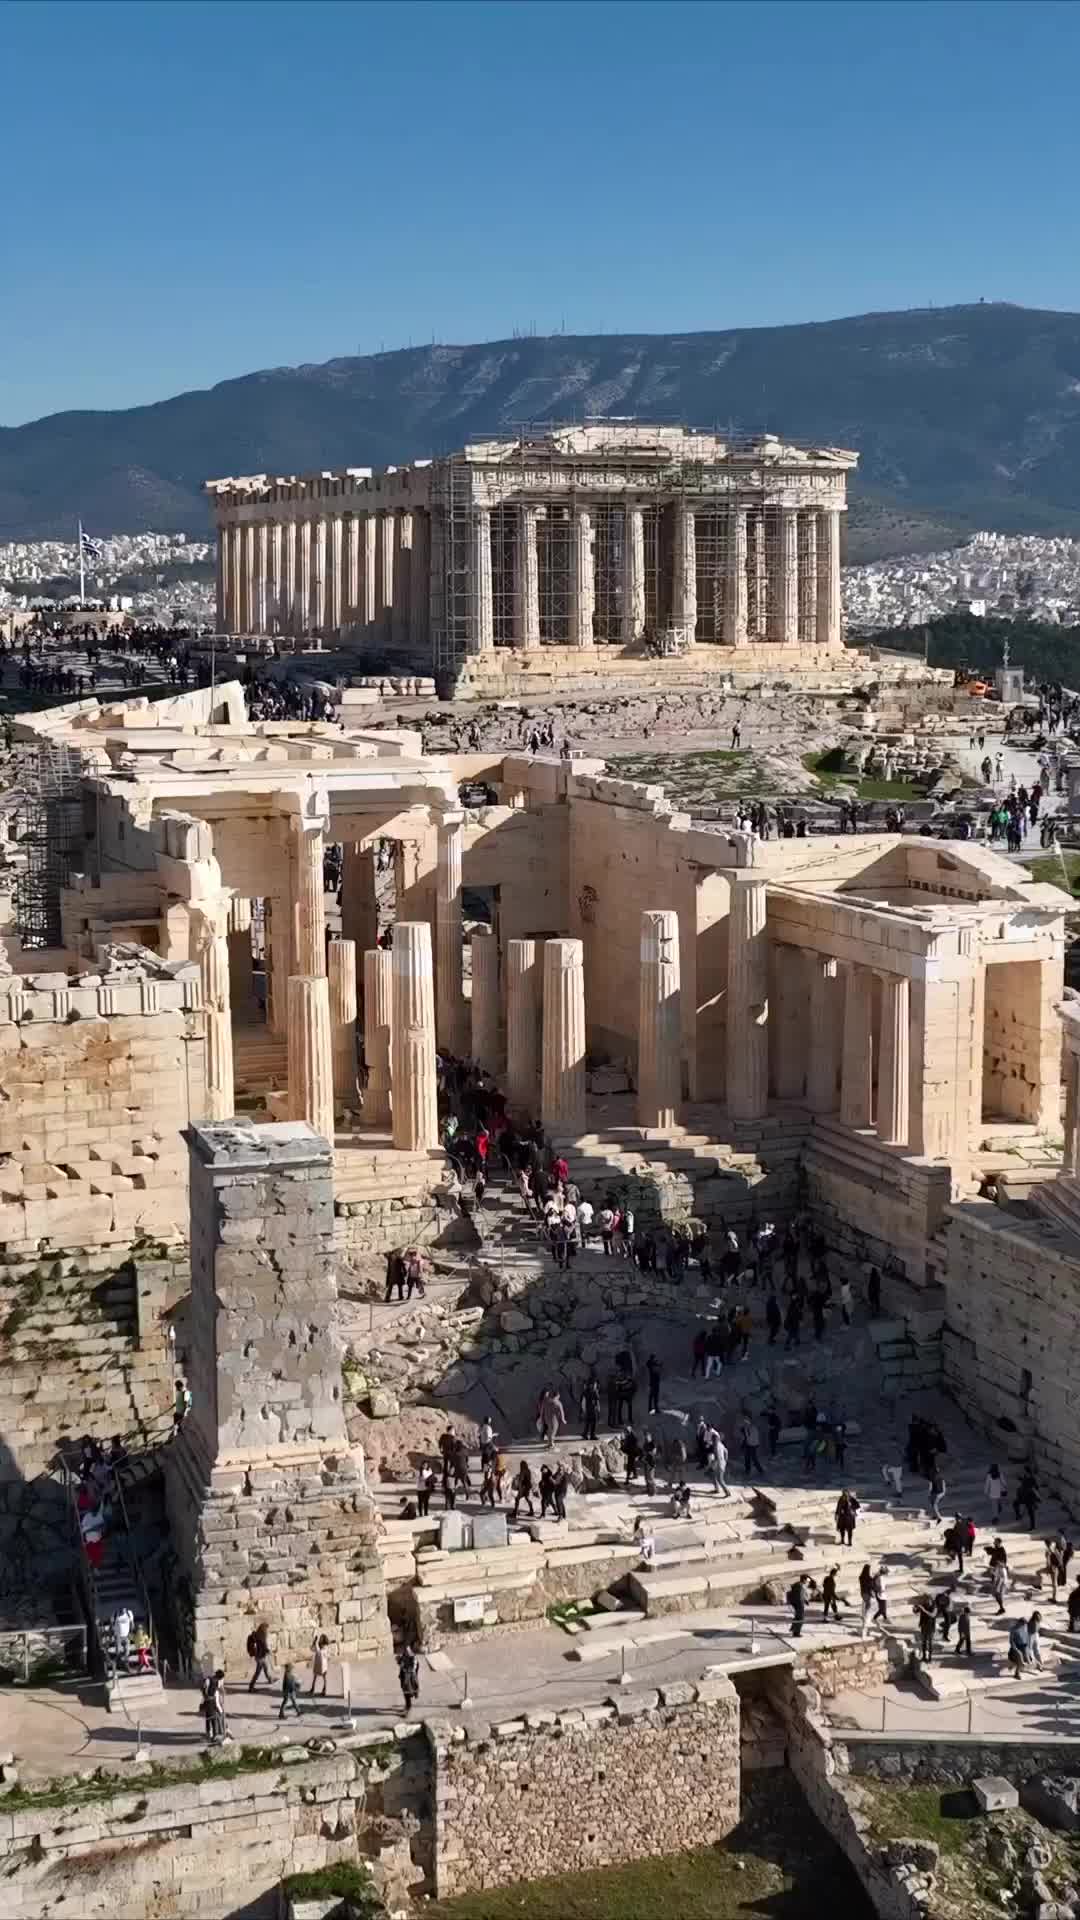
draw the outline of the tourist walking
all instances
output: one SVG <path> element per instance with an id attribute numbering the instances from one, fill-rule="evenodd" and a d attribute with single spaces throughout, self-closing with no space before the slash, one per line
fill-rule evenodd
<path id="1" fill-rule="evenodd" d="M 923 1664 L 928 1664 L 932 1661 L 934 1636 L 938 1618 L 934 1603 L 923 1595 L 913 1603 L 920 1630 L 920 1656 Z"/>
<path id="2" fill-rule="evenodd" d="M 249 1692 L 253 1692 L 260 1677 L 266 1680 L 268 1684 L 273 1684 L 273 1677 L 270 1667 L 270 1653 L 269 1630 L 267 1623 L 261 1621 L 248 1636 L 246 1644 L 247 1655 L 254 1661 L 254 1670 L 249 1685 Z"/>
<path id="3" fill-rule="evenodd" d="M 1037 1480 L 1033 1469 L 1025 1467 L 1020 1478 L 1014 1502 L 1014 1516 L 1019 1523 L 1022 1513 L 1027 1513 L 1030 1530 L 1034 1531 L 1035 1527 L 1040 1496 Z"/>
<path id="4" fill-rule="evenodd" d="M 646 1362 L 646 1369 L 648 1389 L 647 1415 L 659 1414 L 659 1401 L 662 1371 L 660 1362 L 654 1354 L 650 1354 Z"/>
<path id="5" fill-rule="evenodd" d="M 1000 1538 L 995 1538 L 988 1554 L 989 1580 L 990 1590 L 997 1603 L 997 1615 L 1001 1617 L 1006 1611 L 1004 1601 L 1008 1583 L 1008 1559 L 1007 1552 Z"/>
<path id="6" fill-rule="evenodd" d="M 757 1424 L 749 1414 L 744 1414 L 740 1424 L 740 1435 L 743 1453 L 744 1472 L 748 1478 L 752 1472 L 764 1473 L 759 1454 L 760 1437 Z"/>
<path id="7" fill-rule="evenodd" d="M 835 1511 L 835 1522 L 840 1544 L 848 1547 L 852 1546 L 859 1503 L 855 1495 L 848 1490 L 844 1490 L 838 1499 Z"/>
<path id="8" fill-rule="evenodd" d="M 596 1441 L 597 1435 L 601 1388 L 598 1376 L 593 1366 L 586 1380 L 582 1395 L 582 1411 L 583 1439 Z"/>
<path id="9" fill-rule="evenodd" d="M 531 1470 L 527 1461 L 522 1460 L 511 1484 L 511 1491 L 515 1494 L 512 1517 L 515 1521 L 518 1517 L 520 1508 L 523 1503 L 527 1505 L 530 1518 L 534 1517 L 533 1494 L 533 1479 Z"/>
<path id="10" fill-rule="evenodd" d="M 805 1574 L 801 1574 L 788 1591 L 787 1600 L 792 1609 L 792 1616 L 791 1637 L 801 1637 L 805 1618 L 806 1602 L 809 1585 L 808 1578 Z"/>
<path id="11" fill-rule="evenodd" d="M 935 1470 L 931 1476 L 928 1488 L 928 1508 L 931 1519 L 936 1522 L 940 1522 L 942 1518 L 941 1506 L 947 1490 L 945 1478 L 939 1471 Z"/>
<path id="12" fill-rule="evenodd" d="M 329 1666 L 329 1639 L 325 1633 L 316 1636 L 312 1644 L 312 1680 L 309 1694 L 313 1697 L 321 1680 L 321 1697 L 325 1698 L 327 1693 Z"/>
<path id="13" fill-rule="evenodd" d="M 731 1493 L 726 1481 L 726 1474 L 728 1462 L 728 1451 L 718 1430 L 711 1426 L 708 1430 L 707 1461 L 707 1469 L 715 1491 L 722 1492 L 725 1498 L 731 1498 Z"/>
<path id="14" fill-rule="evenodd" d="M 838 1565 L 829 1568 L 825 1574 L 822 1586 L 823 1608 L 823 1618 L 827 1620 L 830 1616 L 840 1621 L 838 1601 L 837 1577 L 840 1570 Z"/>
<path id="15" fill-rule="evenodd" d="M 873 1591 L 876 1607 L 873 1618 L 875 1623 L 880 1620 L 888 1625 L 888 1612 L 886 1590 L 886 1576 L 884 1566 L 880 1565 L 873 1577 Z"/>
<path id="16" fill-rule="evenodd" d="M 874 1600 L 874 1590 L 873 1575 L 869 1563 L 865 1563 L 859 1574 L 859 1582 L 861 1613 L 861 1631 L 863 1639 L 867 1636 Z"/>
<path id="17" fill-rule="evenodd" d="M 990 1507 L 991 1524 L 995 1526 L 999 1524 L 1001 1507 L 1007 1493 L 1007 1484 L 999 1466 L 995 1463 L 990 1466 L 984 1484 L 984 1493 Z"/>
<path id="18" fill-rule="evenodd" d="M 404 1715 L 408 1716 L 414 1703 L 418 1700 L 420 1688 L 420 1673 L 418 1655 L 411 1644 L 406 1644 L 397 1660 L 399 1683 L 402 1694 Z"/>
<path id="19" fill-rule="evenodd" d="M 957 1653 L 959 1657 L 965 1655 L 969 1658 L 973 1658 L 972 1640 L 971 1638 L 972 1616 L 970 1604 L 966 1603 L 960 1605 L 957 1614 Z"/>
<path id="20" fill-rule="evenodd" d="M 284 1718 L 287 1708 L 291 1707 L 297 1716 L 301 1717 L 302 1712 L 299 1701 L 300 1682 L 291 1663 L 286 1663 L 283 1670 L 281 1686 L 281 1700 L 278 1717 L 280 1722 Z"/>

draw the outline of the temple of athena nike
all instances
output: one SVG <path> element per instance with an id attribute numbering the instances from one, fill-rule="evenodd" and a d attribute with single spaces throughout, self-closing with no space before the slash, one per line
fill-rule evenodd
<path id="1" fill-rule="evenodd" d="M 470 444 L 455 454 L 374 472 L 363 467 L 301 476 L 254 475 L 210 480 L 218 537 L 217 619 L 222 632 L 351 646 L 377 666 L 402 665 L 481 692 L 538 670 L 564 680 L 594 678 L 643 653 L 693 655 L 694 665 L 808 669 L 829 665 L 841 646 L 841 524 L 854 451 L 797 446 L 768 433 L 744 440 L 669 426 L 608 422 Z"/>

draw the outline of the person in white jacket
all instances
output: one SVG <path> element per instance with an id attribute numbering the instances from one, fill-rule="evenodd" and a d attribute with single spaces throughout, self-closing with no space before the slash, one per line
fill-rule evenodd
<path id="1" fill-rule="evenodd" d="M 984 1486 L 984 1492 L 991 1509 L 991 1523 L 996 1526 L 998 1522 L 1001 1507 L 1007 1493 L 1007 1484 L 999 1466 L 993 1463 L 987 1474 Z"/>

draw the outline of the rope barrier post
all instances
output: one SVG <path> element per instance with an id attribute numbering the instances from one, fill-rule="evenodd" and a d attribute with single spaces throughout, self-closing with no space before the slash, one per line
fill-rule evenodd
<path id="1" fill-rule="evenodd" d="M 881 1703 L 882 1708 L 881 1723 L 881 1730 L 883 1734 L 886 1730 L 887 1696 L 883 1691 Z"/>
<path id="2" fill-rule="evenodd" d="M 972 1735 L 974 1728 L 974 1698 L 970 1693 L 968 1697 L 967 1734 Z"/>
<path id="3" fill-rule="evenodd" d="M 632 1677 L 628 1670 L 627 1661 L 627 1642 L 623 1641 L 620 1647 L 620 1663 L 619 1686 L 631 1685 Z"/>
<path id="4" fill-rule="evenodd" d="M 29 1678 L 29 1635 L 23 1632 L 22 1639 L 22 1655 L 23 1677 L 24 1684 L 28 1684 Z"/>

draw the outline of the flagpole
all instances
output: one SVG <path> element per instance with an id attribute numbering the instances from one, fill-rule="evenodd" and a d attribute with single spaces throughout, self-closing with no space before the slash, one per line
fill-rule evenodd
<path id="1" fill-rule="evenodd" d="M 80 608 L 85 607 L 85 571 L 83 541 L 83 529 L 81 519 L 78 520 L 78 543 L 80 590 Z"/>

